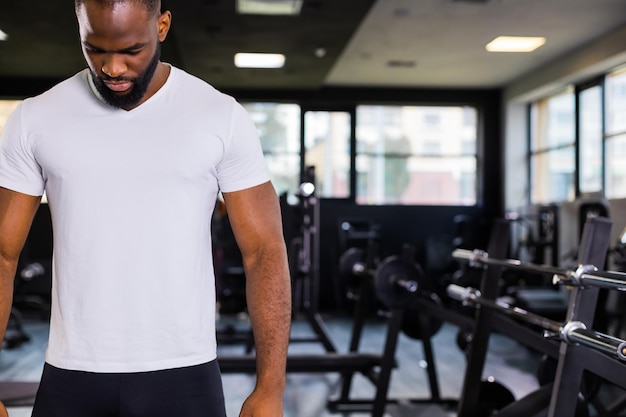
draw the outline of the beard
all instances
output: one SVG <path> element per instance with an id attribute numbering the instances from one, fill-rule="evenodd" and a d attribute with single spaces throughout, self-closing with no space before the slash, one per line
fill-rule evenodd
<path id="1" fill-rule="evenodd" d="M 132 86 L 130 91 L 120 94 L 109 89 L 104 82 L 103 78 L 97 75 L 94 71 L 90 70 L 93 82 L 97 90 L 106 103 L 112 106 L 125 109 L 134 107 L 142 100 L 154 75 L 160 59 L 160 43 L 157 43 L 157 47 L 155 53 L 145 70 L 134 79 L 121 77 L 115 78 L 106 77 L 106 80 L 125 81 L 132 81 Z"/>

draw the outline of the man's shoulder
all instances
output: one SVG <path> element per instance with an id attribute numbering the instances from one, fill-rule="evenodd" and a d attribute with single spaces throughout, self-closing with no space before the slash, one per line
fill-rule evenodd
<path id="1" fill-rule="evenodd" d="M 179 82 L 179 87 L 186 89 L 188 93 L 193 94 L 206 99 L 215 100 L 234 101 L 233 97 L 221 91 L 210 83 L 209 81 L 202 79 L 182 69 L 171 65 L 172 71 L 176 73 L 176 78 Z"/>
<path id="2" fill-rule="evenodd" d="M 88 87 L 86 76 L 88 70 L 83 70 L 61 81 L 45 91 L 35 96 L 28 98 L 26 101 L 31 105 L 39 103 L 45 103 L 51 100 L 71 100 L 77 98 L 75 94 L 82 91 L 87 91 Z"/>

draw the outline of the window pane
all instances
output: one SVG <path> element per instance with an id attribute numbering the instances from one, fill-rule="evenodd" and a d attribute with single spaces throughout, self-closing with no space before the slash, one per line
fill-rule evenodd
<path id="1" fill-rule="evenodd" d="M 574 144 L 575 140 L 575 103 L 573 89 L 568 89 L 567 91 L 537 102 L 533 103 L 531 111 L 531 151 L 543 150 L 566 145 Z"/>
<path id="2" fill-rule="evenodd" d="M 532 194 L 531 199 L 533 203 L 545 204 L 555 202 L 573 200 L 575 193 L 574 187 L 575 151 L 574 147 L 562 148 L 546 152 L 531 155 L 531 186 Z"/>
<path id="3" fill-rule="evenodd" d="M 350 129 L 351 121 L 350 114 L 346 112 L 309 111 L 305 113 L 305 166 L 315 166 L 316 180 L 316 192 L 319 197 L 345 198 L 349 196 L 350 162 Z"/>
<path id="4" fill-rule="evenodd" d="M 626 134 L 611 137 L 606 140 L 606 186 L 605 194 L 607 198 L 622 198 L 626 197 L 626 165 L 624 161 L 626 157 Z"/>
<path id="5" fill-rule="evenodd" d="M 476 154 L 477 120 L 477 110 L 469 107 L 401 106 L 358 106 L 357 111 L 357 159 L 356 163 L 357 179 L 357 202 L 363 204 L 385 204 L 472 205 L 476 203 L 476 176 L 477 158 Z"/>
<path id="6" fill-rule="evenodd" d="M 579 100 L 580 109 L 579 116 L 580 130 L 579 145 L 580 149 L 579 174 L 579 181 L 580 191 L 585 193 L 602 191 L 602 99 L 600 86 L 595 86 L 585 90 L 580 93 Z"/>
<path id="7" fill-rule="evenodd" d="M 623 114 L 626 114 L 626 68 L 607 75 L 605 84 L 606 106 L 606 133 L 610 135 L 626 132 L 626 119 Z"/>
<path id="8" fill-rule="evenodd" d="M 265 157 L 272 179 L 273 184 L 278 194 L 286 192 L 292 192 L 299 186 L 300 166 L 300 106 L 293 104 L 267 103 L 242 103 L 249 113 L 257 128 Z"/>
<path id="9" fill-rule="evenodd" d="M 472 205 L 476 203 L 476 159 L 472 157 L 455 157 L 455 158 L 384 156 L 358 155 L 356 160 L 358 176 L 357 204 L 443 205 Z"/>
<path id="10" fill-rule="evenodd" d="M 20 102 L 21 101 L 15 100 L 0 100 L 0 133 L 1 133 L 6 122 L 9 116 Z"/>

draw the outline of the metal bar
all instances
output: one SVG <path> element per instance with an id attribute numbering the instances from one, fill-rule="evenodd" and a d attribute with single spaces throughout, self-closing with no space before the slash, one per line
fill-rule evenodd
<path id="1" fill-rule="evenodd" d="M 471 348 L 467 355 L 467 362 L 459 404 L 457 417 L 474 417 L 481 401 L 477 387 L 481 382 L 487 355 L 489 340 L 496 312 L 489 309 L 477 309 L 475 313 L 475 325 L 473 329 Z M 508 248 L 511 228 L 509 222 L 497 218 L 492 227 L 487 251 L 497 257 L 504 257 Z M 497 298 L 501 271 L 499 267 L 485 269 L 481 282 L 481 291 L 483 298 L 494 300 Z"/>
<path id="2" fill-rule="evenodd" d="M 450 284 L 447 288 L 447 292 L 450 297 L 465 303 L 483 305 L 487 307 L 495 309 L 508 315 L 520 318 L 527 322 L 538 326 L 548 331 L 555 333 L 559 333 L 562 327 L 561 323 L 549 319 L 518 307 L 512 306 L 502 301 L 485 299 L 481 295 L 480 291 L 473 288 L 467 288 L 459 286 L 455 284 Z"/>
<path id="3" fill-rule="evenodd" d="M 558 322 L 533 313 L 498 300 L 494 301 L 482 298 L 480 292 L 473 288 L 467 287 L 462 287 L 455 284 L 450 284 L 447 288 L 447 292 L 450 297 L 465 303 L 483 306 L 494 309 L 510 316 L 519 318 L 530 324 L 536 325 L 545 330 L 559 336 L 562 340 L 572 344 L 578 343 L 608 354 L 621 360 L 626 362 L 626 341 L 615 337 L 591 330 L 586 329 L 582 323 L 578 322 L 570 322 L 563 325 Z"/>
<path id="4" fill-rule="evenodd" d="M 580 275 L 579 280 L 581 285 L 586 286 L 591 286 L 608 289 L 612 289 L 626 291 L 626 273 L 611 271 L 596 271 L 592 273 L 584 273 Z"/>
<path id="5" fill-rule="evenodd" d="M 592 265 L 581 265 L 575 270 L 570 270 L 552 266 L 529 263 L 513 259 L 496 259 L 489 257 L 488 253 L 483 251 L 477 250 L 457 249 L 451 254 L 455 258 L 468 261 L 472 264 L 481 265 L 490 265 L 513 269 L 519 268 L 528 271 L 546 275 L 552 275 L 554 284 L 561 284 L 577 286 L 588 286 L 626 291 L 626 273 L 614 271 L 597 271 L 596 267 Z"/>
<path id="6" fill-rule="evenodd" d="M 608 354 L 614 356 L 623 361 L 626 361 L 626 342 L 623 340 L 591 330 L 580 328 L 582 329 L 576 329 L 567 335 L 568 341 L 593 348 L 594 349 Z"/>
<path id="7" fill-rule="evenodd" d="M 472 264 L 483 265 L 490 265 L 508 268 L 520 268 L 532 272 L 548 275 L 567 275 L 573 273 L 572 271 L 568 271 L 561 268 L 545 265 L 540 265 L 531 263 L 523 262 L 519 260 L 511 259 L 497 259 L 489 257 L 488 252 L 477 250 L 455 249 L 451 255 L 455 258 L 468 261 Z"/>

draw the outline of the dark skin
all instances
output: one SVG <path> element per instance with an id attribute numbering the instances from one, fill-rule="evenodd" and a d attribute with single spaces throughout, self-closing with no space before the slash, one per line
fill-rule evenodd
<path id="1" fill-rule="evenodd" d="M 224 193 L 224 199 L 234 234 L 242 253 L 246 277 L 247 301 L 254 335 L 257 361 L 257 378 L 255 387 L 242 406 L 240 417 L 281 417 L 283 413 L 283 397 L 286 381 L 286 360 L 291 318 L 291 298 L 290 279 L 278 200 L 272 183 L 266 183 L 236 192 Z M 76 11 L 83 54 L 91 71 L 103 79 L 112 81 L 111 88 L 115 94 L 128 94 L 133 87 L 133 80 L 143 73 L 154 56 L 160 42 L 165 40 L 171 24 L 171 13 L 167 11 L 157 15 L 150 14 L 143 5 L 131 1 L 117 4 L 112 8 L 103 7 L 91 0 L 86 0 Z M 0 328 L 3 336 L 10 311 L 13 283 L 19 255 L 40 202 L 40 198 L 0 188 Z M 164 84 L 169 74 L 170 67 L 159 61 L 145 94 L 138 103 L 123 108 L 128 111 L 139 106 L 157 92 Z"/>

